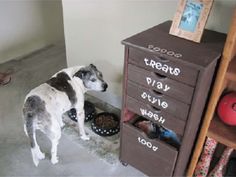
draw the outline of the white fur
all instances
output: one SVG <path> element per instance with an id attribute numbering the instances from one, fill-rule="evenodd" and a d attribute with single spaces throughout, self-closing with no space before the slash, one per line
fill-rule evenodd
<path id="1" fill-rule="evenodd" d="M 51 152 L 51 160 L 52 164 L 58 163 L 57 150 L 57 146 L 59 142 L 61 135 L 61 127 L 64 125 L 62 121 L 62 114 L 71 109 L 71 103 L 68 98 L 68 97 L 64 92 L 58 91 L 56 89 L 45 83 L 41 85 L 30 91 L 25 100 L 29 97 L 34 95 L 38 96 L 45 102 L 46 110 L 50 114 L 51 118 L 51 123 L 50 132 L 44 132 L 43 126 L 39 121 L 34 122 L 34 126 L 35 130 L 38 129 L 42 131 L 46 134 L 51 141 L 52 145 Z M 77 102 L 74 106 L 77 112 L 78 122 L 81 138 L 84 140 L 89 140 L 89 136 L 86 135 L 84 128 L 84 120 L 85 116 L 83 106 L 84 108 L 84 93 L 88 90 L 83 86 L 83 82 L 80 78 L 72 76 L 80 69 L 84 66 L 79 67 L 74 67 L 65 69 L 59 72 L 63 71 L 67 73 L 71 80 L 69 82 L 73 88 L 76 93 Z M 38 167 L 39 160 L 44 159 L 45 155 L 41 152 L 39 147 L 36 141 L 35 135 L 34 133 L 34 138 L 36 143 L 35 147 L 31 149 L 34 164 Z M 101 83 L 98 84 L 94 90 L 102 91 Z M 26 129 L 25 124 L 23 129 Z"/>

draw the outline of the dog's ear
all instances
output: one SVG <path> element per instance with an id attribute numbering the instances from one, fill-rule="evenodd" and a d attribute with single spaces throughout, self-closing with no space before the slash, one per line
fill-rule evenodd
<path id="1" fill-rule="evenodd" d="M 89 73 L 89 71 L 82 69 L 81 69 L 73 75 L 75 76 L 73 77 L 78 77 L 83 80 L 84 80 Z"/>
<path id="2" fill-rule="evenodd" d="M 88 66 L 94 69 L 97 69 L 95 65 L 91 64 Z"/>

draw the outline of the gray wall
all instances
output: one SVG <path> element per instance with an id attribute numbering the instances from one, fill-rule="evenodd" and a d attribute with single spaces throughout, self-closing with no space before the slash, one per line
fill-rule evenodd
<path id="1" fill-rule="evenodd" d="M 174 0 L 154 0 L 152 1 L 144 0 L 73 0 L 62 0 L 63 6 L 64 27 L 66 44 L 67 60 L 69 66 L 78 65 L 83 65 L 93 63 L 103 71 L 105 79 L 109 82 L 109 88 L 107 92 L 103 93 L 89 93 L 117 107 L 121 107 L 122 78 L 124 54 L 124 49 L 120 42 L 123 39 L 143 30 L 158 24 L 166 20 L 172 20 L 175 13 L 178 1 Z M 233 8 L 236 4 L 236 0 L 215 0 L 208 22 L 206 27 L 217 31 L 226 32 L 228 29 Z"/>
<path id="2" fill-rule="evenodd" d="M 45 46 L 49 44 L 55 43 L 59 41 L 64 41 L 63 21 L 62 8 L 61 0 L 47 0 L 49 1 L 41 0 L 0 0 L 0 63 L 1 63 L 26 54 Z"/>

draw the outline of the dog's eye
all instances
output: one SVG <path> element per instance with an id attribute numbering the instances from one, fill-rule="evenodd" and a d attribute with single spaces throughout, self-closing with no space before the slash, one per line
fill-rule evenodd
<path id="1" fill-rule="evenodd" d="M 102 73 L 99 72 L 98 75 L 101 77 L 103 77 Z"/>
<path id="2" fill-rule="evenodd" d="M 97 80 L 94 78 L 90 80 L 93 82 L 95 82 Z"/>

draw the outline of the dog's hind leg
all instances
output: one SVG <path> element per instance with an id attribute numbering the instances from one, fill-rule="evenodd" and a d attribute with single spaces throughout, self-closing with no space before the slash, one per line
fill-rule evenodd
<path id="1" fill-rule="evenodd" d="M 57 151 L 57 147 L 61 136 L 61 130 L 60 126 L 58 122 L 53 122 L 53 123 L 50 129 L 46 131 L 48 132 L 46 133 L 48 137 L 51 141 L 52 146 L 51 147 L 51 163 L 54 164 L 58 163 L 59 159 L 58 161 Z"/>
<path id="2" fill-rule="evenodd" d="M 37 165 L 38 167 L 39 161 L 40 160 L 41 160 L 45 158 L 45 154 L 41 152 L 41 151 L 38 144 L 37 143 L 35 134 L 34 132 L 33 138 L 34 136 L 35 145 L 36 146 L 32 148 L 31 146 L 31 151 L 33 159 L 33 161 L 36 167 Z"/>
<path id="3" fill-rule="evenodd" d="M 26 119 L 26 123 L 24 125 L 24 129 L 26 134 L 29 138 L 31 147 L 31 150 L 33 161 L 36 167 L 37 165 L 38 167 L 39 161 L 40 160 L 41 160 L 45 158 L 45 154 L 41 152 L 41 151 L 38 144 L 37 145 L 36 136 L 35 128 L 33 124 L 33 119 L 32 117 L 28 115 Z"/>
<path id="4" fill-rule="evenodd" d="M 84 128 L 84 123 L 85 115 L 84 110 L 80 112 L 77 111 L 78 124 L 81 137 L 81 139 L 85 140 L 89 140 L 90 139 L 89 136 L 86 135 Z"/>

